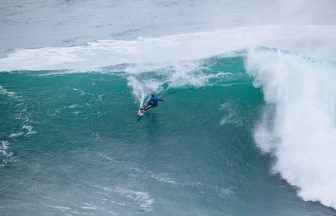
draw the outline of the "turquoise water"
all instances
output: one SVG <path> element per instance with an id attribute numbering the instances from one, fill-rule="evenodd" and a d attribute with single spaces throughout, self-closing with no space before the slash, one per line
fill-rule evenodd
<path id="1" fill-rule="evenodd" d="M 336 100 L 336 18 L 334 0 L 313 1 L 293 0 L 216 1 L 170 0 L 92 0 L 88 1 L 66 0 L 11 0 L 0 3 L 0 215 L 210 215 L 257 215 L 323 215 L 336 215 Z M 136 113 L 146 98 L 154 92 L 166 100 L 139 119 Z"/>
<path id="2" fill-rule="evenodd" d="M 39 71 L 0 72 L 1 143 L 0 162 L 0 215 L 7 215 L 276 215 L 336 215 L 335 211 L 316 202 L 304 201 L 297 195 L 298 188 L 292 187 L 278 175 L 271 172 L 274 157 L 262 153 L 255 143 L 254 132 L 259 123 L 266 105 L 262 88 L 253 86 L 254 78 L 246 72 L 246 56 L 216 57 L 204 59 L 182 76 L 170 67 L 142 69 L 136 73 L 130 73 L 135 66 L 128 64 L 104 68 L 103 72 Z M 143 84 L 151 82 L 166 101 L 140 118 L 136 114 L 140 103 L 133 80 Z M 152 89 L 141 86 L 143 91 Z"/>

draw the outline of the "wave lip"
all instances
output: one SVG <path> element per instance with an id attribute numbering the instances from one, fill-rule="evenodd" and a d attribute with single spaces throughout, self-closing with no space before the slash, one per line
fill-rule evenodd
<path id="1" fill-rule="evenodd" d="M 255 132 L 255 139 L 258 145 L 264 152 L 271 153 L 276 159 L 273 170 L 278 173 L 291 184 L 299 188 L 298 195 L 307 201 L 319 201 L 324 205 L 336 209 L 336 162 L 335 158 L 336 152 L 336 85 L 336 63 L 324 60 L 317 60 L 278 50 L 260 49 L 254 49 L 249 52 L 247 60 L 248 71 L 255 79 L 254 85 L 263 89 L 265 101 L 269 107 Z"/>

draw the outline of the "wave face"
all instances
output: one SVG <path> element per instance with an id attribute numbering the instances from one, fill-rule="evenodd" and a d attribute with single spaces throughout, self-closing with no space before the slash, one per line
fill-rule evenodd
<path id="1" fill-rule="evenodd" d="M 131 58 L 130 63 L 117 62 L 113 65 L 94 65 L 95 70 L 84 69 L 88 62 L 68 63 L 79 58 L 59 59 L 47 54 L 57 70 L 35 71 L 29 70 L 53 68 L 49 63 L 40 60 L 40 53 L 58 50 L 66 53 L 83 47 L 69 48 L 51 48 L 19 51 L 1 60 L 0 94 L 2 114 L 1 123 L 0 171 L 2 199 L 0 213 L 14 215 L 25 210 L 27 214 L 40 215 L 47 211 L 56 214 L 97 214 L 134 215 L 138 214 L 155 215 L 181 215 L 185 214 L 200 215 L 284 215 L 335 215 L 335 164 L 333 158 L 335 151 L 335 62 L 306 57 L 293 52 L 262 47 L 237 50 L 232 49 L 227 54 L 193 60 L 198 54 L 178 62 L 174 59 L 164 62 L 154 60 L 163 56 L 151 57 L 152 62 L 138 63 L 127 49 L 125 59 Z M 136 117 L 137 108 L 152 91 L 167 99 L 140 119 Z M 273 160 L 273 170 L 295 188 L 287 184 L 276 175 L 269 175 L 269 167 Z M 13 65 L 23 55 L 26 60 L 22 65 Z M 304 201 L 317 201 L 330 208 Z M 264 152 L 272 157 L 260 154 L 255 144 Z M 75 51 L 73 55 L 86 55 Z M 22 69 L 26 71 L 7 72 Z M 302 199 L 296 197 L 296 190 Z"/>

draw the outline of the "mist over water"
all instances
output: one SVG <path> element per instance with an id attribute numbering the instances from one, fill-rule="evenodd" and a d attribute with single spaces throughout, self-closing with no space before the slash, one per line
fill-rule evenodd
<path id="1" fill-rule="evenodd" d="M 311 1 L 304 0 L 252 1 L 142 1 L 0 1 L 0 106 L 1 110 L 0 131 L 0 213 L 6 215 L 44 215 L 47 211 L 57 215 L 138 215 L 336 215 L 336 162 L 334 158 L 336 151 L 336 55 L 336 4 L 333 0 Z M 136 118 L 137 109 L 153 91 L 167 100 L 140 119 Z"/>

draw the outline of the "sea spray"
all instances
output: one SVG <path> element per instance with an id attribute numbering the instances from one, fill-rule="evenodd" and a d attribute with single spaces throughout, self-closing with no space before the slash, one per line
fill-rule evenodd
<path id="1" fill-rule="evenodd" d="M 298 193 L 304 200 L 319 201 L 324 205 L 336 208 L 336 164 L 334 159 L 336 154 L 336 132 L 335 121 L 336 105 L 335 101 L 336 95 L 336 63 L 324 60 L 317 60 L 279 50 L 261 48 L 250 50 L 247 57 L 247 67 L 249 74 L 255 78 L 254 85 L 263 89 L 264 97 L 269 109 L 266 108 L 265 114 L 255 131 L 255 140 L 261 149 L 272 154 L 276 159 L 273 169 L 291 184 L 300 188 Z"/>
<path id="2" fill-rule="evenodd" d="M 144 82 L 139 81 L 136 77 L 132 76 L 128 77 L 128 85 L 132 88 L 132 92 L 138 101 L 141 107 L 145 101 L 145 98 L 149 96 L 152 92 L 153 93 L 161 88 L 161 82 L 157 80 L 151 79 Z"/>

